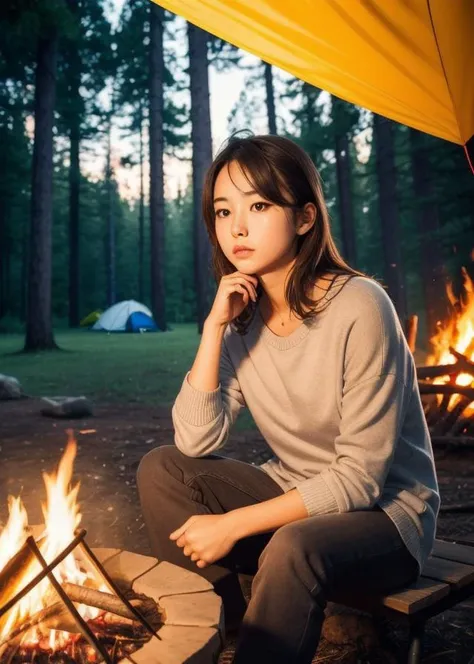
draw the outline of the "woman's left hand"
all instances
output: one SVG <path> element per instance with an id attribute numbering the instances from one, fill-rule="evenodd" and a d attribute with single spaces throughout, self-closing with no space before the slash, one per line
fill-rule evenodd
<path id="1" fill-rule="evenodd" d="M 183 553 L 194 561 L 199 568 L 203 568 L 220 559 L 230 552 L 238 539 L 235 534 L 235 527 L 228 513 L 220 515 L 196 515 L 191 517 L 179 528 L 170 534 L 170 539 L 175 540 L 177 545 L 183 549 Z"/>

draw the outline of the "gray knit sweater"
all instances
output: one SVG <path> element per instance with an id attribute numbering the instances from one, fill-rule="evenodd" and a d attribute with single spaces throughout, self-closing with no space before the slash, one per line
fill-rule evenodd
<path id="1" fill-rule="evenodd" d="M 430 439 L 420 400 L 414 363 L 392 303 L 379 284 L 363 277 L 354 277 L 337 290 L 326 309 L 313 319 L 305 321 L 287 337 L 279 337 L 266 327 L 258 310 L 246 335 L 240 336 L 227 327 L 222 348 L 219 386 L 215 391 L 205 392 L 194 389 L 185 378 L 172 410 L 176 445 L 184 454 L 195 457 L 207 455 L 222 447 L 241 408 L 247 406 L 275 457 L 261 466 L 285 491 L 295 487 L 300 493 L 310 516 L 367 509 L 378 504 L 394 522 L 406 546 L 422 567 L 432 548 L 439 505 L 439 494 Z"/>

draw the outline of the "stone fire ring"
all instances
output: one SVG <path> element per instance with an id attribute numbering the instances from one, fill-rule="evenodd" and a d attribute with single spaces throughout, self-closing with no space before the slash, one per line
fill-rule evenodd
<path id="1" fill-rule="evenodd" d="M 119 664 L 180 664 L 187 662 L 194 664 L 213 664 L 217 661 L 224 639 L 224 626 L 222 600 L 214 591 L 212 585 L 198 574 L 164 561 L 160 562 L 155 558 L 118 549 L 106 548 L 94 548 L 93 551 L 113 580 L 121 586 L 126 585 L 137 593 L 144 594 L 153 599 L 160 607 L 164 613 L 164 623 L 157 631 L 159 638 L 153 637 L 141 648 L 122 660 Z"/>
<path id="2" fill-rule="evenodd" d="M 162 612 L 163 623 L 157 630 L 158 638 L 152 636 L 144 646 L 121 660 L 120 664 L 213 664 L 217 661 L 224 642 L 224 618 L 221 598 L 215 593 L 211 584 L 198 574 L 164 561 L 160 563 L 156 558 L 114 548 L 93 548 L 94 553 L 110 576 L 121 588 L 130 587 L 137 593 L 146 595 L 154 600 L 159 606 Z M 33 526 L 33 532 L 42 532 L 42 527 Z"/>

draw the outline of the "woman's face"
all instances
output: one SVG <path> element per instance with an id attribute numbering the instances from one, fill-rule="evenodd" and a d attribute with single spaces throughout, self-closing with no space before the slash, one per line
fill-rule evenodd
<path id="1" fill-rule="evenodd" d="M 233 161 L 221 169 L 215 183 L 214 194 L 215 227 L 218 242 L 227 259 L 241 272 L 261 276 L 287 266 L 295 256 L 296 239 L 297 233 L 293 219 L 294 215 L 292 211 L 278 206 L 265 199 L 254 191 L 237 162 Z M 244 246 L 252 251 L 235 253 L 236 246 Z"/>

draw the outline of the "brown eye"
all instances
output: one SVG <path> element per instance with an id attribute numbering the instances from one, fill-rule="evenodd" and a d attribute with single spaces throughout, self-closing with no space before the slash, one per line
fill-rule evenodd
<path id="1" fill-rule="evenodd" d="M 215 211 L 215 217 L 220 218 L 227 217 L 228 215 L 229 214 L 222 215 L 219 213 L 229 213 L 229 210 L 225 209 L 220 209 Z"/>
<path id="2" fill-rule="evenodd" d="M 253 208 L 254 206 L 257 212 L 263 211 L 270 206 L 269 205 L 269 204 L 262 202 L 256 202 L 255 204 L 254 202 Z M 259 206 L 258 208 L 256 207 Z"/>

